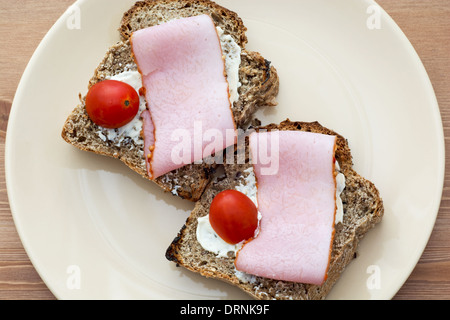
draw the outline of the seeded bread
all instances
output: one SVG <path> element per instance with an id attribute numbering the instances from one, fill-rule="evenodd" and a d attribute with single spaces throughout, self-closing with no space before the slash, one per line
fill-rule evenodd
<path id="1" fill-rule="evenodd" d="M 297 130 L 321 133 L 337 136 L 337 143 L 336 158 L 346 179 L 346 186 L 341 196 L 343 202 L 344 214 L 343 222 L 336 225 L 328 278 L 322 286 L 274 280 L 252 276 L 250 281 L 243 281 L 241 277 L 236 276 L 234 264 L 235 259 L 234 253 L 230 252 L 228 258 L 218 258 L 215 254 L 203 249 L 196 238 L 197 219 L 208 214 L 211 201 L 219 192 L 228 189 L 233 189 L 238 185 L 245 182 L 244 178 L 250 173 L 244 171 L 252 166 L 251 164 L 225 165 L 225 175 L 215 179 L 210 183 L 177 236 L 166 251 L 166 258 L 181 266 L 210 278 L 214 278 L 226 281 L 237 286 L 256 299 L 281 299 L 317 300 L 325 298 L 348 264 L 354 259 L 359 240 L 381 220 L 384 212 L 383 203 L 378 191 L 373 184 L 356 173 L 352 168 L 352 156 L 346 140 L 336 133 L 322 126 L 318 123 L 292 122 L 287 120 L 278 125 L 272 124 L 261 128 L 269 130 Z"/>
<path id="2" fill-rule="evenodd" d="M 234 13 L 210 1 L 204 0 L 199 1 L 183 0 L 178 1 L 168 0 L 156 0 L 152 1 L 138 2 L 124 14 L 120 28 L 121 36 L 123 40 L 110 48 L 89 82 L 88 89 L 96 83 L 126 70 L 138 69 L 131 55 L 131 47 L 128 39 L 131 33 L 141 28 L 150 26 L 179 17 L 184 17 L 206 13 L 211 15 L 216 23 L 228 34 L 232 36 L 242 47 L 239 78 L 242 85 L 238 90 L 240 99 L 233 104 L 232 109 L 235 120 L 238 127 L 244 126 L 259 107 L 276 105 L 276 97 L 278 93 L 279 81 L 276 69 L 257 52 L 250 52 L 243 49 L 247 40 L 242 20 Z M 62 131 L 62 136 L 64 140 L 82 150 L 116 158 L 120 160 L 147 180 L 148 176 L 143 150 L 144 146 L 142 137 L 136 144 L 132 139 L 125 138 L 119 143 L 102 139 L 98 133 L 102 129 L 90 120 L 85 109 L 85 96 L 80 95 L 80 103 L 67 118 Z M 215 166 L 206 164 L 192 164 L 171 172 L 156 179 L 156 183 L 165 190 L 188 200 L 195 201 L 199 199 L 210 179 Z"/>

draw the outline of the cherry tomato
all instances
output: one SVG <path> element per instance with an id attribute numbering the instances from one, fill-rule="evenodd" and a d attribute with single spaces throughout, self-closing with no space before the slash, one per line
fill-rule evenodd
<path id="1" fill-rule="evenodd" d="M 226 242 L 231 244 L 235 244 L 253 237 L 258 224 L 258 211 L 252 200 L 244 194 L 235 190 L 225 190 L 217 195 L 213 200 L 210 207 L 209 220 L 212 227 L 219 236 Z"/>
<path id="2" fill-rule="evenodd" d="M 139 109 L 139 95 L 133 87 L 124 82 L 113 80 L 104 80 L 91 87 L 86 97 L 86 111 L 93 122 L 100 126 L 113 129 L 121 127 L 130 122 L 136 115 Z"/>

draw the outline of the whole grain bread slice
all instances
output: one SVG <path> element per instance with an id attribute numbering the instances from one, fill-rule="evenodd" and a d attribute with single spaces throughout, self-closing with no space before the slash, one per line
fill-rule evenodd
<path id="1" fill-rule="evenodd" d="M 216 278 L 230 283 L 240 288 L 256 299 L 280 299 L 318 300 L 325 298 L 348 264 L 354 259 L 359 241 L 368 231 L 381 221 L 384 211 L 383 202 L 374 184 L 357 174 L 352 168 L 352 156 L 346 139 L 337 133 L 322 126 L 318 123 L 292 122 L 287 120 L 278 125 L 274 124 L 259 128 L 269 130 L 297 130 L 321 133 L 337 136 L 337 148 L 335 156 L 346 179 L 346 185 L 341 197 L 343 203 L 344 213 L 343 222 L 336 225 L 327 281 L 321 286 L 274 280 L 255 276 L 247 277 L 237 276 L 234 264 L 235 258 L 234 253 L 230 252 L 227 258 L 220 257 L 202 248 L 196 237 L 197 219 L 208 214 L 212 199 L 220 192 L 227 189 L 232 189 L 245 182 L 245 178 L 249 173 L 245 170 L 251 167 L 250 163 L 243 164 L 225 165 L 225 175 L 215 179 L 208 185 L 206 190 L 177 236 L 166 251 L 166 258 L 181 266 L 210 278 Z"/>
<path id="2" fill-rule="evenodd" d="M 206 13 L 211 15 L 216 22 L 221 26 L 225 33 L 234 37 L 242 46 L 246 44 L 245 29 L 240 18 L 235 13 L 206 0 L 195 1 L 151 0 L 153 1 L 138 2 L 128 11 L 124 15 L 120 29 L 123 40 L 110 48 L 90 79 L 88 88 L 98 82 L 127 70 L 138 70 L 132 57 L 130 44 L 128 38 L 133 31 L 177 18 Z M 80 95 L 80 103 L 68 117 L 63 127 L 62 136 L 65 141 L 80 149 L 119 159 L 130 168 L 145 178 L 149 179 L 144 156 L 144 145 L 142 137 L 136 142 L 131 139 L 123 138 L 120 142 L 107 140 L 100 133 L 103 129 L 91 121 L 85 110 L 85 96 Z M 240 99 L 233 104 L 232 109 L 237 126 L 241 127 L 250 121 L 253 114 L 259 107 L 276 105 L 276 97 L 278 93 L 279 81 L 276 69 L 257 52 L 249 52 L 242 48 L 239 78 L 241 85 L 238 90 Z M 191 201 L 198 201 L 211 177 L 215 164 L 192 164 L 168 173 L 154 180 L 164 190 Z"/>

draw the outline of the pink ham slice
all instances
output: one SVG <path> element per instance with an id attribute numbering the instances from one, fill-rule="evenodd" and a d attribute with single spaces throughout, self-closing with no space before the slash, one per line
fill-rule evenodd
<path id="1" fill-rule="evenodd" d="M 145 151 L 149 160 L 149 176 L 154 179 L 166 173 L 204 158 L 233 144 L 235 140 L 228 138 L 235 133 L 236 128 L 229 99 L 229 91 L 225 73 L 225 67 L 220 43 L 214 23 L 208 14 L 170 21 L 163 24 L 136 31 L 131 38 L 133 54 L 142 77 L 150 117 L 154 126 L 154 137 L 150 130 L 144 130 L 146 149 L 154 144 L 153 153 L 148 157 L 149 149 Z"/>
<path id="2" fill-rule="evenodd" d="M 257 237 L 245 244 L 238 254 L 235 262 L 237 270 L 255 275 L 273 279 L 320 285 L 326 278 L 334 232 L 334 225 L 336 206 L 336 192 L 334 158 L 336 136 L 296 131 L 280 131 L 255 133 L 250 134 L 250 147 L 258 188 L 257 194 L 259 209 L 262 215 L 260 223 L 260 231 Z M 267 165 L 261 164 L 259 160 L 268 153 L 274 162 L 278 161 L 278 173 L 263 174 Z M 279 135 L 275 141 L 272 135 Z M 265 150 L 267 144 L 269 151 Z"/>

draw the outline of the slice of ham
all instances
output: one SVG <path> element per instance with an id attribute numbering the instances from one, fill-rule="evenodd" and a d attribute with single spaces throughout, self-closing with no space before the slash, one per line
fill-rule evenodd
<path id="1" fill-rule="evenodd" d="M 236 269 L 251 274 L 273 279 L 320 285 L 325 281 L 327 273 L 334 234 L 334 223 L 336 208 L 336 190 L 334 157 L 336 145 L 336 137 L 327 135 L 297 131 L 256 132 L 250 135 L 250 149 L 258 188 L 257 195 L 259 207 L 262 217 L 258 236 L 246 243 L 238 253 L 235 261 Z M 259 160 L 268 153 L 274 162 L 278 162 L 277 172 L 273 171 L 269 174 L 263 174 L 267 164 L 261 164 Z M 278 135 L 276 140 L 273 135 Z"/>
<path id="2" fill-rule="evenodd" d="M 219 39 L 214 23 L 208 15 L 173 20 L 163 24 L 136 31 L 131 37 L 132 51 L 142 77 L 144 90 L 150 117 L 155 130 L 144 130 L 145 149 L 146 157 L 150 160 L 148 166 L 150 178 L 154 179 L 168 172 L 203 159 L 235 143 L 234 137 L 236 128 L 229 98 L 229 90 L 225 72 L 225 66 Z M 153 152 L 149 158 L 148 155 L 150 146 Z"/>

